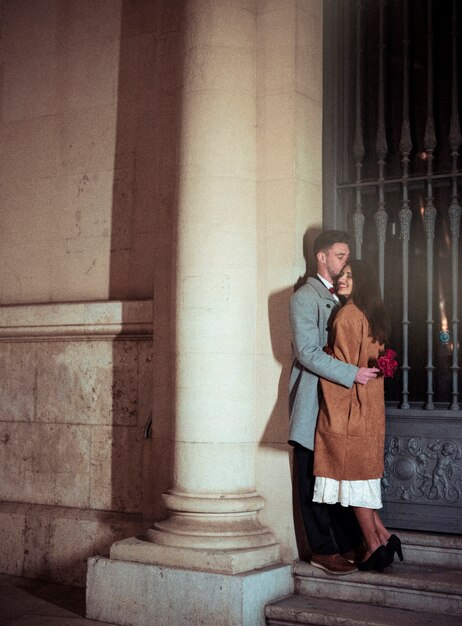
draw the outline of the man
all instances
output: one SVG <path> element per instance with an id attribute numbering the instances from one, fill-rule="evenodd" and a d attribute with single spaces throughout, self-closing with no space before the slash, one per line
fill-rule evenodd
<path id="1" fill-rule="evenodd" d="M 354 384 L 364 384 L 376 377 L 378 370 L 374 368 L 360 368 L 337 360 L 322 351 L 328 340 L 329 318 L 340 303 L 334 292 L 333 285 L 349 258 L 348 233 L 332 230 L 321 233 L 314 242 L 314 252 L 317 262 L 317 277 L 308 279 L 306 283 L 293 294 L 290 304 L 290 317 L 292 332 L 292 340 L 296 358 L 292 368 L 290 380 L 291 418 L 289 442 L 294 445 L 295 460 L 298 472 L 300 506 L 307 538 L 312 551 L 311 564 L 334 574 L 349 574 L 358 569 L 351 561 L 355 560 L 355 551 L 362 543 L 362 535 L 352 510 L 338 504 L 332 505 L 312 503 L 314 483 L 313 468 L 315 428 L 319 409 L 319 376 L 349 388 Z"/>

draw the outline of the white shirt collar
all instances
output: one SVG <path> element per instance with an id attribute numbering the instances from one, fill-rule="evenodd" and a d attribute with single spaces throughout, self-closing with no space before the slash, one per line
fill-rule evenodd
<path id="1" fill-rule="evenodd" d="M 331 289 L 333 286 L 333 284 L 328 281 L 323 277 L 319 274 L 317 274 L 317 275 L 321 282 L 325 285 L 327 289 Z M 337 301 L 339 301 L 339 299 L 336 293 L 332 293 L 333 298 Z"/>
<path id="2" fill-rule="evenodd" d="M 317 274 L 318 277 L 325 286 L 329 289 L 333 287 L 333 284 L 328 281 L 323 277 L 319 274 Z"/>

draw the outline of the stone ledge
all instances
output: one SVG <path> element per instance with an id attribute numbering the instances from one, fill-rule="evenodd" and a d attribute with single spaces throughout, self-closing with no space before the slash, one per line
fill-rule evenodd
<path id="1" fill-rule="evenodd" d="M 207 571 L 224 575 L 244 574 L 250 571 L 266 567 L 272 567 L 280 564 L 280 551 L 279 544 L 274 543 L 271 545 L 253 548 L 229 550 L 211 549 L 197 549 L 193 548 L 168 546 L 154 543 L 142 537 L 132 537 L 115 542 L 111 547 L 110 554 L 111 559 L 116 560 L 153 564 L 162 564 L 168 567 L 177 568 L 186 568 L 190 570 Z"/>
<path id="2" fill-rule="evenodd" d="M 62 519 L 82 520 L 94 522 L 115 523 L 124 523 L 143 524 L 143 515 L 140 513 L 128 513 L 95 509 L 67 507 L 44 504 L 38 504 L 26 502 L 4 501 L 0 501 L 0 513 L 13 513 L 23 515 L 37 515 L 64 518 Z"/>
<path id="3" fill-rule="evenodd" d="M 138 301 L 109 301 L 14 305 L 0 306 L 0 341 L 43 341 L 68 339 L 85 340 L 127 338 L 140 339 L 151 338 L 153 331 L 153 300 L 140 300 Z"/>

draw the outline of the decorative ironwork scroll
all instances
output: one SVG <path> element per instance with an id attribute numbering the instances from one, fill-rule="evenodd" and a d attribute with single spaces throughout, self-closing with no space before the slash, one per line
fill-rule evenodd
<path id="1" fill-rule="evenodd" d="M 361 0 L 357 0 L 356 23 L 356 41 L 355 62 L 356 76 L 355 99 L 355 135 L 353 147 L 353 152 L 355 160 L 356 177 L 355 210 L 353 217 L 356 259 L 361 259 L 364 222 L 364 215 L 362 209 L 361 186 L 360 188 L 362 164 L 365 152 L 363 140 L 363 135 L 361 113 L 361 54 L 362 50 L 361 45 L 361 15 L 362 5 Z"/>

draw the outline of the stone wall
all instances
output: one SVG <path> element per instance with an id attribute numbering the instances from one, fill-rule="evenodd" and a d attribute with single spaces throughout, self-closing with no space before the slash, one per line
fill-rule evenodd
<path id="1" fill-rule="evenodd" d="M 158 482 L 160 491 L 166 490 L 165 473 L 160 481 L 162 464 L 157 456 L 155 475 L 152 465 L 153 446 L 148 421 L 152 413 L 152 302 L 143 301 L 52 305 L 10 306 L 0 308 L 0 512 L 0 572 L 76 584 L 84 584 L 87 558 L 95 553 L 106 554 L 113 540 L 142 532 L 155 514 L 152 495 Z"/>
<path id="2" fill-rule="evenodd" d="M 162 118 L 162 129 L 169 123 L 157 110 L 156 86 L 170 82 L 158 76 L 160 71 L 170 76 L 173 62 L 161 49 L 162 67 L 156 68 L 156 49 L 169 46 L 171 28 L 164 16 L 169 3 L 147 0 L 128 2 L 124 0 L 37 0 L 31 1 L 1 0 L 0 64 L 2 69 L 0 176 L 2 207 L 0 218 L 0 266 L 2 270 L 0 300 L 1 304 L 117 299 L 152 298 L 154 266 L 153 259 L 159 249 L 152 245 L 166 220 L 165 211 L 169 205 L 168 176 L 157 177 L 152 175 L 156 151 L 163 148 L 156 120 Z M 162 251 L 168 251 L 170 238 L 162 231 Z M 156 272 L 166 268 L 159 254 Z M 164 150 L 164 160 L 168 162 L 168 150 Z"/>
<path id="3" fill-rule="evenodd" d="M 32 2 L 1 0 L 0 64 L 2 79 L 0 106 L 1 141 L 0 148 L 0 266 L 2 270 L 0 289 L 0 566 L 2 572 L 81 584 L 85 581 L 85 557 L 105 552 L 113 540 L 137 534 L 163 513 L 160 494 L 167 489 L 173 405 L 171 379 L 171 297 L 175 184 L 175 92 L 178 36 L 175 11 L 163 0 L 39 0 Z M 145 423 L 152 413 L 152 439 L 144 439 Z M 151 301 L 155 287 L 155 329 Z M 154 386 L 153 361 L 157 366 Z"/>
<path id="4" fill-rule="evenodd" d="M 2 73 L 0 168 L 1 209 L 0 214 L 0 366 L 0 571 L 81 584 L 85 557 L 104 552 L 114 540 L 135 535 L 164 514 L 161 495 L 169 488 L 176 415 L 176 273 L 178 233 L 179 160 L 187 158 L 188 127 L 181 124 L 191 103 L 185 102 L 185 77 L 202 78 L 201 58 L 184 61 L 181 25 L 189 3 L 160 0 L 39 0 L 32 2 L 1 0 L 0 62 Z M 212 207 L 226 216 L 236 212 L 256 225 L 256 251 L 252 249 L 257 299 L 248 320 L 255 332 L 251 357 L 256 363 L 254 416 L 246 438 L 255 455 L 256 489 L 267 502 L 259 517 L 274 533 L 288 562 L 297 555 L 293 524 L 290 453 L 286 441 L 288 421 L 287 382 L 292 358 L 286 307 L 295 282 L 305 271 L 305 233 L 321 223 L 322 0 L 248 0 L 234 4 L 252 15 L 251 48 L 256 50 L 256 74 L 251 76 L 252 123 L 248 144 L 256 168 L 249 205 L 227 188 L 227 177 L 218 172 Z M 239 59 L 224 49 L 227 71 L 220 62 L 213 67 L 211 88 L 218 89 L 233 81 L 242 69 Z M 197 228 L 191 241 L 198 255 L 206 256 L 204 244 L 223 246 L 215 229 Z M 234 139 L 224 118 L 218 149 L 225 153 Z M 204 1 L 213 29 L 218 3 Z M 152 410 L 152 439 L 144 439 L 145 422 Z M 207 133 L 197 133 L 197 146 Z M 233 28 L 225 36 L 232 43 Z"/>

